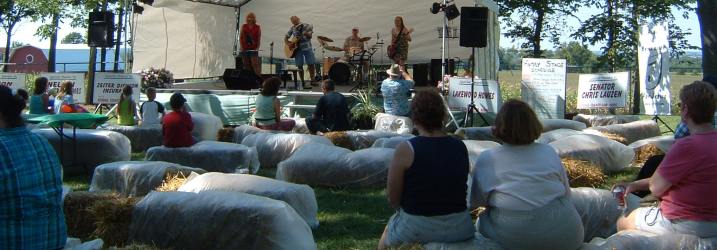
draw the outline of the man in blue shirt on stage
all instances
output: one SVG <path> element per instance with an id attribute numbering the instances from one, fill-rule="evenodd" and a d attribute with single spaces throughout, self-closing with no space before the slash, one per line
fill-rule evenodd
<path id="1" fill-rule="evenodd" d="M 291 45 L 288 47 L 295 49 L 295 63 L 299 70 L 299 75 L 301 79 L 303 87 L 309 89 L 312 87 L 304 85 L 304 75 L 303 66 L 305 62 L 308 66 L 311 85 L 314 86 L 315 68 L 316 60 L 313 53 L 313 49 L 311 43 L 311 39 L 313 35 L 313 26 L 305 23 L 301 23 L 299 18 L 293 15 L 290 19 L 293 26 L 292 26 L 285 37 L 285 43 Z"/>

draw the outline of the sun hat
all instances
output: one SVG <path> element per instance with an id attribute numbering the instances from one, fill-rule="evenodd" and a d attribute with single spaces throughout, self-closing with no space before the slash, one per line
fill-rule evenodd
<path id="1" fill-rule="evenodd" d="M 391 76 L 398 76 L 402 75 L 402 73 L 399 65 L 397 64 L 393 64 L 390 69 L 387 70 L 386 73 Z"/>

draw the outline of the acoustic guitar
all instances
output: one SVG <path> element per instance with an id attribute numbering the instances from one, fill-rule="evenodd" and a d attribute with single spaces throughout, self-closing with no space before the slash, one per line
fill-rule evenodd
<path id="1" fill-rule="evenodd" d="M 284 50 L 286 57 L 291 58 L 295 58 L 299 44 L 300 40 L 298 38 L 294 37 L 291 37 L 286 43 L 285 41 Z"/>

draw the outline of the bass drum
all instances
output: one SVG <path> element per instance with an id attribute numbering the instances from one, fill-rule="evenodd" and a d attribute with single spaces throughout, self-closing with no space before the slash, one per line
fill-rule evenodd
<path id="1" fill-rule="evenodd" d="M 329 79 L 333 80 L 336 84 L 348 84 L 351 78 L 351 70 L 352 66 L 349 64 L 345 62 L 340 61 L 334 63 L 329 70 Z"/>

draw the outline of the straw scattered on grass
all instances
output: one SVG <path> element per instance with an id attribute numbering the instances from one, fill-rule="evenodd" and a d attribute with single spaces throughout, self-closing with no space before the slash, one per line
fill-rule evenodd
<path id="1" fill-rule="evenodd" d="M 234 138 L 234 134 L 235 132 L 234 128 L 229 127 L 227 128 L 223 128 L 218 131 L 217 136 L 217 140 L 223 142 L 233 142 Z"/>
<path id="2" fill-rule="evenodd" d="M 603 132 L 601 131 L 602 134 L 609 139 L 619 142 L 625 145 L 627 145 L 628 140 L 624 137 L 620 135 L 612 133 L 607 132 Z"/>
<path id="3" fill-rule="evenodd" d="M 350 150 L 354 150 L 353 145 L 349 137 L 346 132 L 326 132 L 328 133 L 324 133 L 324 136 L 330 140 L 334 145 L 340 147 L 345 148 Z"/>
<path id="4" fill-rule="evenodd" d="M 644 164 L 650 157 L 657 155 L 662 155 L 666 154 L 655 145 L 653 144 L 646 144 L 646 145 L 636 148 L 634 163 L 640 165 Z"/>
<path id="5" fill-rule="evenodd" d="M 568 175 L 569 181 L 571 187 L 597 187 L 606 181 L 607 176 L 602 172 L 601 168 L 591 162 L 569 158 L 562 158 L 561 160 L 566 171 Z"/>
<path id="6" fill-rule="evenodd" d="M 168 171 L 165 175 L 164 181 L 162 183 L 157 189 L 156 187 L 156 191 L 163 192 L 172 192 L 176 191 L 185 183 L 186 183 L 188 175 L 186 175 L 182 172 L 174 172 Z"/>

